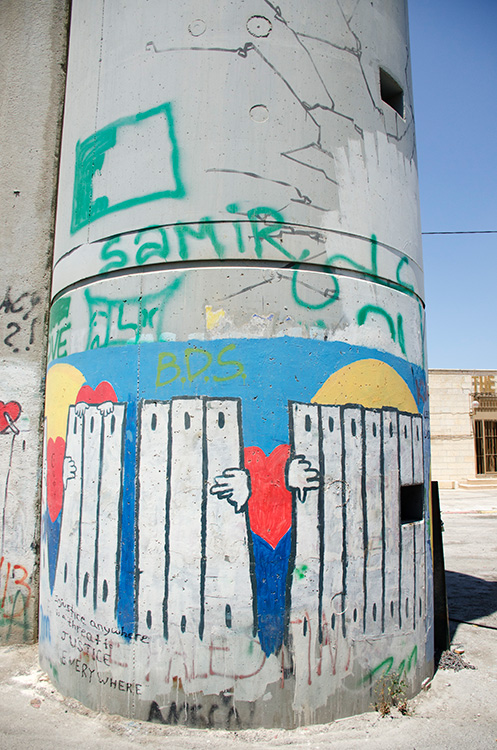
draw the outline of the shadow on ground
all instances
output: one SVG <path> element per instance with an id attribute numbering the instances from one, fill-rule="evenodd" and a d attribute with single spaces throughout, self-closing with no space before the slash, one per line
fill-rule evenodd
<path id="1" fill-rule="evenodd" d="M 474 622 L 493 614 L 497 611 L 497 581 L 491 581 L 458 572 L 445 570 L 445 574 L 447 598 L 450 623 L 450 635 L 451 641 L 455 634 L 459 622 Z M 487 624 L 487 627 L 497 627 L 497 623 Z"/>

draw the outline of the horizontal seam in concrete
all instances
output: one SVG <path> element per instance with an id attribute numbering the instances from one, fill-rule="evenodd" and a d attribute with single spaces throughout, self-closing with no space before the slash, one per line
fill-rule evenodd
<path id="1" fill-rule="evenodd" d="M 56 293 L 51 300 L 51 305 L 62 295 L 105 279 L 121 278 L 125 276 L 138 275 L 168 270 L 172 271 L 191 270 L 198 270 L 208 268 L 214 268 L 227 270 L 232 269 L 262 269 L 277 270 L 281 269 L 290 271 L 297 270 L 309 271 L 326 275 L 358 279 L 389 288 L 416 300 L 425 308 L 424 302 L 418 294 L 410 289 L 406 289 L 396 282 L 384 277 L 376 276 L 358 271 L 320 264 L 295 261 L 265 261 L 261 260 L 251 261 L 231 259 L 224 261 L 220 260 L 190 261 L 178 261 L 156 264 L 149 264 L 141 266 L 132 266 L 102 274 L 93 275 L 65 287 Z"/>
<path id="2" fill-rule="evenodd" d="M 197 226 L 209 224 L 252 224 L 256 223 L 268 227 L 273 226 L 282 227 L 286 226 L 300 228 L 304 230 L 303 235 L 309 235 L 321 232 L 328 233 L 360 240 L 371 244 L 371 236 L 366 236 L 341 230 L 321 227 L 312 225 L 306 225 L 290 222 L 279 222 L 275 221 L 265 222 L 261 220 L 256 222 L 245 218 L 241 219 L 233 215 L 233 219 L 216 219 L 158 224 L 116 233 L 97 239 L 79 244 L 59 257 L 54 265 L 54 270 L 59 262 L 73 253 L 85 244 L 97 244 L 101 242 L 106 242 L 113 239 L 146 231 L 150 231 L 161 228 L 188 226 Z M 376 245 L 388 250 L 400 258 L 407 257 L 422 273 L 422 269 L 418 263 L 404 252 L 395 247 L 383 242 L 376 240 Z"/>

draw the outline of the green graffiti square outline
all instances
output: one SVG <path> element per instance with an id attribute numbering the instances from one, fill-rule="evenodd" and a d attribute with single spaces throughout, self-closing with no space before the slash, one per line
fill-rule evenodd
<path id="1" fill-rule="evenodd" d="M 141 204 L 165 198 L 181 199 L 187 194 L 181 177 L 179 148 L 176 136 L 171 101 L 141 113 L 121 118 L 100 129 L 84 140 L 77 142 L 75 153 L 75 172 L 71 224 L 71 234 L 103 216 Z M 156 115 L 163 115 L 166 120 L 171 151 L 170 161 L 175 187 L 168 190 L 158 191 L 111 204 L 107 196 L 100 196 L 93 201 L 93 179 L 96 172 L 102 169 L 107 151 L 116 146 L 118 129 L 127 126 L 132 126 Z"/>

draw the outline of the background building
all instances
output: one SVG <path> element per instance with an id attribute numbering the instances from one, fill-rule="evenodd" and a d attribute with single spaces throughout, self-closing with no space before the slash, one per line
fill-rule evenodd
<path id="1" fill-rule="evenodd" d="M 429 388 L 431 435 L 431 471 L 433 480 L 438 480 L 441 488 L 497 486 L 497 371 L 481 370 L 456 370 L 434 369 L 429 371 Z"/>

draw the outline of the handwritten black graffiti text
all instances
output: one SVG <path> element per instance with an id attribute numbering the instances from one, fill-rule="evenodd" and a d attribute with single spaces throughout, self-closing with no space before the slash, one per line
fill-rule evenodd
<path id="1" fill-rule="evenodd" d="M 33 292 L 13 293 L 11 287 L 7 287 L 0 305 L 0 341 L 3 347 L 16 355 L 23 351 L 29 351 L 35 342 L 35 338 L 38 326 L 39 318 L 34 315 L 35 308 L 41 302 L 41 298 L 38 294 Z"/>

